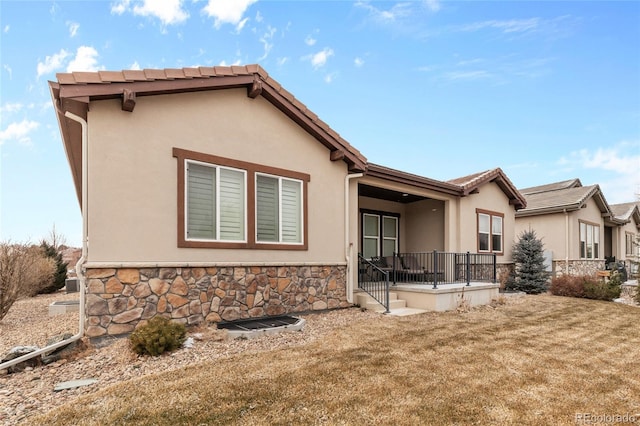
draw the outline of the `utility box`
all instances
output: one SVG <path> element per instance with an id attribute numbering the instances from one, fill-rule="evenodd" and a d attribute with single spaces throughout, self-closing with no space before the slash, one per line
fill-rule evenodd
<path id="1" fill-rule="evenodd" d="M 71 293 L 78 292 L 78 279 L 76 278 L 69 278 L 65 280 L 65 285 L 66 291 L 67 293 Z"/>

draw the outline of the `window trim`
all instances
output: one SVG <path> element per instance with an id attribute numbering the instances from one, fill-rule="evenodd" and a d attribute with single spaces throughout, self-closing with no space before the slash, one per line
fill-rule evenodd
<path id="1" fill-rule="evenodd" d="M 258 171 L 254 173 L 255 186 L 256 190 L 254 195 L 256 208 L 255 211 L 255 231 L 254 240 L 256 244 L 261 246 L 278 244 L 276 245 L 290 245 L 299 246 L 304 244 L 305 238 L 305 231 L 306 227 L 304 221 L 304 209 L 305 189 L 305 185 L 303 180 Z M 279 242 L 261 241 L 258 240 L 257 218 L 257 198 L 258 194 L 257 187 L 257 181 L 259 176 L 276 179 L 278 183 L 278 223 Z M 282 206 L 282 190 L 283 180 L 295 182 L 300 184 L 301 197 L 300 210 L 300 234 L 302 242 L 297 243 L 289 242 L 282 242 L 283 231 Z"/>
<path id="2" fill-rule="evenodd" d="M 173 147 L 173 155 L 177 160 L 177 247 L 182 248 L 251 249 L 300 250 L 308 250 L 308 184 L 310 180 L 309 174 L 208 154 Z M 234 242 L 214 240 L 190 240 L 186 238 L 186 165 L 187 161 L 204 163 L 208 165 L 237 169 L 245 171 L 245 198 L 246 202 L 245 219 L 245 234 L 246 242 Z M 301 221 L 302 243 L 256 243 L 256 189 L 255 185 L 257 173 L 302 181 L 302 212 Z"/>
<path id="3" fill-rule="evenodd" d="M 186 165 L 190 163 L 205 167 L 211 168 L 215 170 L 216 181 L 215 185 L 216 189 L 215 205 L 215 229 L 216 239 L 196 238 L 190 238 L 187 236 L 188 232 L 187 226 L 188 216 L 188 191 L 185 190 L 184 215 L 185 219 L 184 240 L 189 241 L 220 242 L 229 243 L 237 243 L 241 244 L 247 242 L 247 199 L 246 195 L 247 183 L 247 171 L 242 169 L 215 164 L 207 163 L 201 161 L 186 159 L 185 162 L 184 172 L 185 183 L 188 179 L 188 171 Z M 222 210 L 220 207 L 220 182 L 221 184 L 220 175 L 222 170 L 229 170 L 242 173 L 243 177 L 243 183 L 245 191 L 243 201 L 244 219 L 244 235 L 242 239 L 238 240 L 226 240 L 220 239 L 221 225 L 220 227 Z"/>
<path id="4" fill-rule="evenodd" d="M 360 236 L 361 254 L 364 255 L 364 241 L 365 237 L 364 232 L 364 216 L 369 215 L 378 216 L 378 255 L 383 256 L 384 234 L 383 236 L 384 229 L 383 225 L 385 217 L 394 218 L 396 221 L 396 252 L 399 252 L 400 248 L 400 221 L 401 215 L 398 213 L 367 209 L 360 209 Z"/>
<path id="5" fill-rule="evenodd" d="M 601 259 L 600 254 L 601 250 L 600 231 L 600 224 L 582 220 L 578 220 L 578 239 L 579 243 L 578 250 L 579 259 L 590 260 L 597 260 Z M 587 256 L 589 247 L 589 227 L 592 227 L 593 230 L 597 230 L 597 233 L 593 232 L 591 233 L 592 243 L 592 251 L 595 251 L 597 244 L 597 253 L 593 253 L 594 255 L 590 257 Z M 583 242 L 582 238 L 581 229 L 584 224 L 585 228 L 585 253 L 584 251 L 585 256 L 582 256 L 582 251 L 581 246 Z"/>
<path id="6" fill-rule="evenodd" d="M 492 253 L 498 255 L 504 255 L 504 247 L 505 243 L 504 238 L 504 213 L 492 211 L 476 208 L 476 231 L 477 253 Z M 480 215 L 484 215 L 489 216 L 489 231 L 488 236 L 489 250 L 480 250 Z M 501 250 L 497 251 L 493 251 L 493 218 L 498 216 L 501 220 L 501 232 L 500 236 L 501 246 Z"/>
<path id="7" fill-rule="evenodd" d="M 640 247 L 639 249 L 636 242 L 637 238 L 637 234 L 633 233 L 634 232 L 625 231 L 625 255 L 628 257 L 636 256 L 640 251 Z"/>

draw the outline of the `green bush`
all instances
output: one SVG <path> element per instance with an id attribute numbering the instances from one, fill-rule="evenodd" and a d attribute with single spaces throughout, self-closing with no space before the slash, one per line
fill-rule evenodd
<path id="1" fill-rule="evenodd" d="M 564 275 L 557 277 L 553 277 L 549 290 L 553 295 L 569 297 L 576 297 L 581 298 L 585 297 L 584 283 L 590 279 L 589 277 L 577 276 Z"/>
<path id="2" fill-rule="evenodd" d="M 584 289 L 585 297 L 589 299 L 602 300 L 610 301 L 620 297 L 621 291 L 621 275 L 615 271 L 607 282 L 595 280 L 586 281 L 584 284 Z"/>
<path id="3" fill-rule="evenodd" d="M 136 330 L 130 335 L 130 341 L 131 349 L 139 355 L 145 355 L 158 356 L 165 352 L 177 349 L 183 344 L 186 338 L 186 329 L 184 325 L 179 323 L 173 322 L 164 317 L 156 316 L 147 323 Z"/>

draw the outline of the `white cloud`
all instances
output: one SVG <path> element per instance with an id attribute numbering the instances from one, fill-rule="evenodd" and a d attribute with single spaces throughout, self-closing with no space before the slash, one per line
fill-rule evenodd
<path id="1" fill-rule="evenodd" d="M 138 62 L 137 61 L 133 61 L 135 62 L 128 68 L 131 70 L 141 70 L 141 68 Z"/>
<path id="2" fill-rule="evenodd" d="M 613 204 L 634 201 L 634 195 L 640 187 L 640 150 L 640 141 L 623 141 L 606 148 L 586 149 L 571 152 L 568 157 L 563 157 L 557 163 L 571 169 L 587 169 L 604 177 L 598 181 L 608 202 Z"/>
<path id="3" fill-rule="evenodd" d="M 116 14 L 121 15 L 126 11 L 129 9 L 130 0 L 122 0 L 120 1 L 112 4 L 111 11 L 112 14 Z"/>
<path id="4" fill-rule="evenodd" d="M 105 68 L 98 65 L 97 61 L 98 53 L 96 49 L 90 46 L 80 46 L 77 50 L 76 55 L 69 63 L 67 67 L 67 72 L 80 71 L 97 71 Z"/>
<path id="5" fill-rule="evenodd" d="M 448 80 L 475 80 L 489 78 L 493 75 L 485 70 L 471 70 L 469 71 L 456 71 L 448 72 L 444 74 L 444 78 Z"/>
<path id="6" fill-rule="evenodd" d="M 326 75 L 325 76 L 324 81 L 329 84 L 333 82 L 334 79 L 338 76 L 338 72 L 333 72 Z"/>
<path id="7" fill-rule="evenodd" d="M 309 60 L 312 66 L 316 69 L 324 66 L 327 62 L 328 58 L 334 55 L 334 51 L 330 48 L 327 47 L 320 51 L 312 55 L 308 55 L 302 58 L 305 60 Z"/>
<path id="8" fill-rule="evenodd" d="M 3 67 L 7 72 L 9 74 L 9 78 L 11 81 L 12 77 L 12 68 L 6 64 L 4 64 Z"/>
<path id="9" fill-rule="evenodd" d="M 288 63 L 289 58 L 287 57 L 277 58 L 277 65 L 279 66 L 283 66 L 287 61 Z"/>
<path id="10" fill-rule="evenodd" d="M 157 17 L 164 25 L 180 24 L 188 19 L 189 15 L 182 7 L 183 0 L 143 0 L 143 4 L 134 6 L 133 12 L 136 15 Z"/>
<path id="11" fill-rule="evenodd" d="M 439 1 L 440 0 L 424 0 L 423 2 L 430 11 L 435 12 L 439 11 L 441 9 L 441 5 Z"/>
<path id="12" fill-rule="evenodd" d="M 256 22 L 260 23 L 261 22 L 262 22 L 264 18 L 263 17 L 260 12 L 261 11 L 257 11 L 255 18 Z"/>
<path id="13" fill-rule="evenodd" d="M 39 127 L 40 123 L 30 120 L 25 119 L 20 122 L 14 122 L 8 125 L 8 127 L 4 130 L 0 131 L 0 145 L 8 141 L 15 140 L 24 145 L 31 145 L 31 139 L 29 135 L 31 132 Z"/>
<path id="14" fill-rule="evenodd" d="M 37 77 L 50 73 L 62 68 L 64 66 L 64 62 L 70 53 L 63 49 L 59 52 L 50 56 L 46 56 L 44 62 L 39 62 L 37 65 Z"/>
<path id="15" fill-rule="evenodd" d="M 237 27 L 243 19 L 243 15 L 250 5 L 256 2 L 258 0 L 208 0 L 207 5 L 202 9 L 210 18 L 214 18 L 214 25 L 217 30 L 224 24 L 231 24 Z"/>
<path id="16" fill-rule="evenodd" d="M 69 30 L 70 37 L 75 37 L 80 26 L 78 23 L 69 21 L 67 23 Z"/>
<path id="17" fill-rule="evenodd" d="M 10 29 L 10 25 L 7 24 L 4 28 L 3 31 L 5 34 L 8 33 Z"/>
<path id="18" fill-rule="evenodd" d="M 357 56 L 354 60 L 354 65 L 357 67 L 361 67 L 363 66 L 365 62 L 362 58 L 358 57 Z"/>
<path id="19" fill-rule="evenodd" d="M 409 16 L 412 14 L 412 9 L 410 3 L 398 3 L 391 7 L 390 9 L 386 10 L 379 9 L 367 2 L 361 1 L 357 1 L 354 6 L 360 7 L 368 11 L 371 18 L 378 23 L 390 23 Z"/>
<path id="20" fill-rule="evenodd" d="M 240 33 L 249 19 L 248 17 L 247 17 L 243 19 L 237 24 L 235 29 L 237 33 Z"/>
<path id="21" fill-rule="evenodd" d="M 487 28 L 491 28 L 500 30 L 505 33 L 519 33 L 531 31 L 536 29 L 539 27 L 541 20 L 537 18 L 502 20 L 503 21 L 493 20 L 478 22 L 459 27 L 460 31 L 465 31 L 469 32 L 476 31 Z"/>
<path id="22" fill-rule="evenodd" d="M 308 35 L 305 39 L 305 44 L 309 46 L 311 46 L 315 45 L 317 40 L 315 39 L 310 35 Z"/>
<path id="23" fill-rule="evenodd" d="M 260 61 L 266 59 L 270 52 L 273 47 L 272 41 L 277 29 L 270 26 L 268 26 L 268 31 L 259 39 L 262 44 L 264 48 L 264 52 L 262 56 L 257 60 Z"/>
<path id="24" fill-rule="evenodd" d="M 189 13 L 182 7 L 185 0 L 143 0 L 138 2 L 131 8 L 131 0 L 121 0 L 111 5 L 111 13 L 121 15 L 127 11 L 139 16 L 152 17 L 159 19 L 163 25 L 171 25 L 183 23 L 189 18 Z"/>
<path id="25" fill-rule="evenodd" d="M 236 66 L 241 65 L 242 61 L 239 59 L 238 59 L 232 63 L 228 63 L 224 60 L 222 60 L 219 64 L 219 66 Z"/>
<path id="26" fill-rule="evenodd" d="M 0 107 L 0 112 L 5 113 L 12 113 L 20 111 L 24 106 L 23 104 L 19 103 L 14 103 L 8 102 L 1 106 Z"/>

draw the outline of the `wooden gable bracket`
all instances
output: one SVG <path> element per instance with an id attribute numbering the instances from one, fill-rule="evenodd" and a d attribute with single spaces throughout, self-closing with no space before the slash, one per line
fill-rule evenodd
<path id="1" fill-rule="evenodd" d="M 262 93 L 262 80 L 256 75 L 255 74 L 254 79 L 252 84 L 248 89 L 248 97 L 254 99 Z"/>
<path id="2" fill-rule="evenodd" d="M 345 154 L 343 150 L 335 150 L 330 152 L 330 160 L 333 161 L 339 161 L 344 159 L 345 158 Z"/>
<path id="3" fill-rule="evenodd" d="M 131 112 L 134 110 L 136 102 L 136 93 L 128 89 L 123 89 L 122 106 L 122 110 L 124 111 Z"/>

